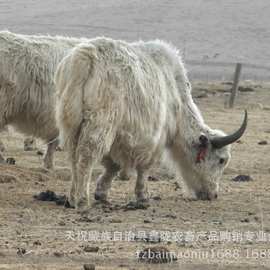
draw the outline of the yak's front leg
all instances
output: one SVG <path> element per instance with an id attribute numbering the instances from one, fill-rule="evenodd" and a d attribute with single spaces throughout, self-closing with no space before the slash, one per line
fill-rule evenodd
<path id="1" fill-rule="evenodd" d="M 82 124 L 78 141 L 76 152 L 77 157 L 76 176 L 77 176 L 75 198 L 75 207 L 79 208 L 90 205 L 90 185 L 92 173 L 94 167 L 97 163 L 101 161 L 102 157 L 109 152 L 109 148 L 111 144 L 112 138 L 109 134 L 106 133 L 106 128 L 103 126 L 99 126 L 91 121 L 86 121 Z"/>
<path id="2" fill-rule="evenodd" d="M 69 204 L 71 207 L 75 207 L 75 201 L 77 182 L 77 169 L 76 164 L 77 162 L 76 158 L 76 154 L 77 140 L 76 142 L 74 137 L 74 140 L 68 151 L 69 159 L 69 160 L 71 164 L 71 184 L 69 196 L 68 200 Z"/>
<path id="3" fill-rule="evenodd" d="M 94 164 L 96 164 L 96 159 L 90 154 L 92 153 L 86 153 L 85 149 L 80 153 L 78 155 L 78 161 L 76 165 L 77 169 L 76 170 L 76 181 L 73 182 L 74 187 L 75 191 L 75 207 L 77 208 L 81 208 L 85 206 L 89 206 L 90 204 L 90 185 L 93 167 Z"/>

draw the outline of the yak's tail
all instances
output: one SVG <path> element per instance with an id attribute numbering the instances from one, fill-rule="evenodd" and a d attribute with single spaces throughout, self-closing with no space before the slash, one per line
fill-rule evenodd
<path id="1" fill-rule="evenodd" d="M 55 77 L 56 93 L 57 93 L 56 100 L 56 122 L 59 129 L 60 146 L 64 147 L 66 146 L 70 147 L 73 140 L 77 134 L 83 120 L 84 89 L 86 83 L 93 72 L 95 59 L 97 58 L 96 49 L 93 45 L 89 43 L 81 44 L 74 49 L 62 60 L 57 69 Z"/>

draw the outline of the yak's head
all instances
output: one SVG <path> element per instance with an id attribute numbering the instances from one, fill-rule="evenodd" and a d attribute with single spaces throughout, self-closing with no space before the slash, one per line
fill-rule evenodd
<path id="1" fill-rule="evenodd" d="M 228 164 L 231 156 L 230 153 L 230 145 L 240 139 L 240 138 L 245 132 L 247 125 L 247 112 L 245 112 L 245 116 L 241 127 L 233 133 L 229 135 L 224 134 L 222 131 L 209 129 L 205 134 L 201 134 L 197 140 L 193 143 L 192 147 L 191 156 L 187 159 L 182 159 L 181 171 L 186 184 L 187 191 L 190 198 L 206 200 L 211 200 L 218 197 L 219 181 L 224 170 Z"/>

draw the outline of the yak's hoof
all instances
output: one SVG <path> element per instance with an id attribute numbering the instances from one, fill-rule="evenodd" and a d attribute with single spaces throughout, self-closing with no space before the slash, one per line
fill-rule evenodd
<path id="1" fill-rule="evenodd" d="M 137 203 L 139 203 L 140 205 L 140 203 L 144 204 L 148 204 L 149 203 L 149 199 L 144 197 L 142 198 L 137 198 Z"/>
<path id="2" fill-rule="evenodd" d="M 105 194 L 99 193 L 96 192 L 94 195 L 94 197 L 96 201 L 105 202 L 106 204 L 107 200 L 107 196 Z"/>
<path id="3" fill-rule="evenodd" d="M 141 192 L 137 194 L 136 195 L 136 199 L 137 203 L 149 203 L 150 200 L 149 199 L 147 195 L 145 194 L 147 193 Z"/>
<path id="4" fill-rule="evenodd" d="M 201 192 L 197 192 L 196 195 L 198 200 L 207 200 L 211 201 L 212 200 L 217 199 L 218 196 L 217 193 Z"/>

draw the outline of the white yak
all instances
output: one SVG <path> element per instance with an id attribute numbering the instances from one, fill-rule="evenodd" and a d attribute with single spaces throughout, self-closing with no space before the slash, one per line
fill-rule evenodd
<path id="1" fill-rule="evenodd" d="M 82 38 L 73 38 L 58 36 L 26 35 L 17 34 L 6 31 L 0 31 L 0 130 L 9 124 L 16 128 L 19 131 L 31 137 L 25 140 L 27 145 L 32 141 L 33 137 L 41 138 L 48 144 L 46 153 L 44 157 L 44 164 L 45 168 L 49 169 L 53 168 L 53 156 L 58 143 L 58 131 L 55 121 L 55 88 L 53 79 L 56 68 L 59 63 L 68 52 L 76 45 L 88 39 Z M 0 163 L 6 161 L 1 154 L 4 149 L 4 145 L 0 150 Z M 125 166 L 122 172 L 123 177 L 128 174 L 128 166 Z"/>
<path id="2" fill-rule="evenodd" d="M 7 125 L 11 125 L 21 132 L 27 135 L 43 139 L 48 145 L 47 151 L 44 158 L 44 166 L 49 169 L 53 167 L 53 154 L 57 145 L 58 130 L 56 126 L 55 119 L 54 103 L 55 97 L 55 89 L 53 79 L 56 68 L 59 63 L 71 48 L 80 43 L 85 39 L 81 39 L 62 37 L 39 36 L 31 35 L 22 35 L 16 34 L 6 31 L 0 31 L 0 130 Z M 0 153 L 0 162 L 4 160 Z"/>
<path id="3" fill-rule="evenodd" d="M 119 169 L 126 164 L 136 169 L 137 177 L 135 192 L 137 200 L 142 202 L 146 200 L 144 179 L 149 168 L 162 157 L 163 153 L 168 153 L 170 159 L 181 174 L 185 185 L 186 196 L 195 199 L 211 200 L 217 197 L 220 178 L 230 159 L 230 145 L 241 137 L 246 129 L 247 121 L 247 112 L 241 127 L 231 135 L 227 135 L 219 130 L 214 130 L 206 125 L 200 113 L 191 96 L 191 86 L 181 59 L 177 50 L 172 46 L 160 40 L 146 42 L 128 43 L 107 38 L 96 38 L 79 45 L 68 54 L 58 66 L 55 78 L 57 95 L 56 102 L 56 118 L 61 145 L 66 147 L 68 151 L 72 169 L 72 184 L 69 197 L 70 203 L 78 208 L 89 204 L 89 185 L 93 168 L 99 161 L 104 165 L 105 171 L 98 179 L 95 194 L 95 200 L 106 201 L 108 192 L 113 178 Z"/>

